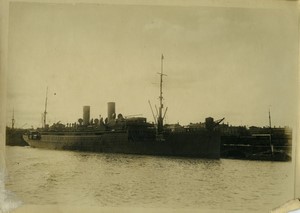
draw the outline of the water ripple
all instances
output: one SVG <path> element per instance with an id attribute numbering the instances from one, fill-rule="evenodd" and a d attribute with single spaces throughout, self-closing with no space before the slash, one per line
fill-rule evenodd
<path id="1" fill-rule="evenodd" d="M 7 166 L 9 177 L 5 186 L 19 196 L 27 204 L 61 204 L 120 207 L 124 206 L 139 207 L 180 208 L 195 208 L 229 210 L 249 210 L 265 212 L 292 198 L 293 194 L 292 163 L 278 163 L 231 160 L 211 160 L 165 157 L 158 157 L 116 154 L 85 153 L 81 152 L 42 150 L 18 147 L 7 147 Z"/>

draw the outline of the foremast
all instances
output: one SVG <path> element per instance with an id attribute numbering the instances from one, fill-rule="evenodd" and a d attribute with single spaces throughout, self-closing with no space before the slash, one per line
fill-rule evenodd
<path id="1" fill-rule="evenodd" d="M 14 115 L 14 110 L 13 108 L 12 119 L 12 129 L 14 129 L 15 122 Z"/>
<path id="2" fill-rule="evenodd" d="M 271 118 L 270 107 L 269 109 L 269 123 L 270 133 L 269 140 L 272 156 L 274 152 L 274 150 L 272 142 L 272 131 Z"/>
<path id="3" fill-rule="evenodd" d="M 45 109 L 43 115 L 43 126 L 41 127 L 46 128 L 46 124 L 47 120 L 46 121 L 47 110 L 47 106 L 48 92 L 48 88 L 47 86 L 46 92 L 45 107 Z"/>
<path id="4" fill-rule="evenodd" d="M 163 73 L 163 63 L 164 57 L 162 53 L 161 60 L 161 69 L 160 73 L 158 73 L 160 76 L 160 94 L 159 98 L 160 102 L 159 111 L 157 121 L 157 126 L 158 134 L 162 133 L 163 131 L 163 120 L 164 118 L 162 114 L 163 108 L 163 92 L 162 88 L 163 80 L 163 76 L 167 76 L 164 74 Z"/>

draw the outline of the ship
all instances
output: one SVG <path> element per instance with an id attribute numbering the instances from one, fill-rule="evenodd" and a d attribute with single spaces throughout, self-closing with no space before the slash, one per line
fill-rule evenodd
<path id="1" fill-rule="evenodd" d="M 116 102 L 107 102 L 107 118 L 90 119 L 90 106 L 83 106 L 83 119 L 78 119 L 78 122 L 65 124 L 58 122 L 50 126 L 46 124 L 47 106 L 47 98 L 48 88 L 47 88 L 44 114 L 42 128 L 30 131 L 23 135 L 24 140 L 32 147 L 37 148 L 60 150 L 71 150 L 106 153 L 114 153 L 161 156 L 173 156 L 214 159 L 220 159 L 220 149 L 221 145 L 220 138 L 220 134 L 216 127 L 223 119 L 215 121 L 212 117 L 206 117 L 204 126 L 199 128 L 194 128 L 191 126 L 172 125 L 164 124 L 164 119 L 167 111 L 167 107 L 164 111 L 162 86 L 163 82 L 163 60 L 164 58 L 162 54 L 161 61 L 160 82 L 159 107 L 155 116 L 151 104 L 149 103 L 154 120 L 151 124 L 146 118 L 139 116 L 129 117 L 124 116 L 120 113 L 116 116 Z"/>
<path id="2" fill-rule="evenodd" d="M 28 146 L 28 145 L 24 140 L 22 136 L 26 131 L 26 130 L 22 128 L 27 124 L 24 125 L 20 128 L 15 128 L 15 121 L 14 114 L 14 110 L 13 110 L 11 122 L 11 127 L 6 126 L 6 145 L 11 146 Z"/>
<path id="3" fill-rule="evenodd" d="M 272 128 L 271 121 L 271 114 L 269 108 L 269 126 L 263 127 L 264 128 L 252 126 L 249 129 L 244 126 L 234 127 L 230 127 L 224 124 L 219 126 L 221 134 L 221 158 L 229 158 L 245 160 L 273 161 L 291 161 L 292 159 L 291 155 L 292 147 L 292 129 L 287 127 L 281 128 L 282 127 Z"/>
<path id="4" fill-rule="evenodd" d="M 25 141 L 22 136 L 27 131 L 24 129 L 22 129 L 6 127 L 6 145 L 9 146 L 28 146 L 28 145 Z"/>

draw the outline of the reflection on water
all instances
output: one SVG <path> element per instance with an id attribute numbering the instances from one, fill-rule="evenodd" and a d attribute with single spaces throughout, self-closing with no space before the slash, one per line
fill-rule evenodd
<path id="1" fill-rule="evenodd" d="M 146 156 L 59 151 L 35 149 L 28 147 L 7 147 L 7 167 L 9 174 L 9 178 L 6 184 L 7 188 L 16 193 L 19 199 L 29 204 L 56 204 L 102 206 L 121 206 L 173 208 L 192 208 L 238 210 L 243 211 L 243 209 L 264 212 L 278 206 L 288 200 L 293 198 L 293 186 L 292 163 L 288 162 L 280 163 L 231 160 L 226 159 L 214 160 Z"/>

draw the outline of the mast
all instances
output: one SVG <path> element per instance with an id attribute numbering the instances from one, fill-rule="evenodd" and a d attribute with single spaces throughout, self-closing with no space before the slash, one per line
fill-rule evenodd
<path id="1" fill-rule="evenodd" d="M 161 72 L 157 74 L 161 75 L 160 76 L 160 94 L 159 98 L 160 102 L 158 118 L 157 120 L 158 126 L 158 133 L 162 132 L 163 130 L 163 119 L 162 115 L 163 105 L 163 95 L 162 86 L 163 80 L 163 76 L 167 76 L 164 74 L 163 73 L 163 63 L 164 57 L 162 53 L 161 60 Z"/>
<path id="2" fill-rule="evenodd" d="M 43 128 L 46 128 L 46 121 L 47 107 L 47 100 L 48 92 L 48 88 L 47 86 L 46 92 L 45 107 L 43 119 Z"/>
<path id="3" fill-rule="evenodd" d="M 272 127 L 271 126 L 271 120 L 270 107 L 269 110 L 269 124 L 270 130 L 270 132 Z"/>
<path id="4" fill-rule="evenodd" d="M 14 117 L 14 110 L 13 108 L 12 121 L 12 129 L 14 129 L 15 120 Z"/>
<path id="5" fill-rule="evenodd" d="M 271 120 L 270 107 L 269 109 L 269 121 L 270 135 L 269 137 L 271 150 L 273 156 L 273 151 L 272 136 L 272 131 Z"/>

